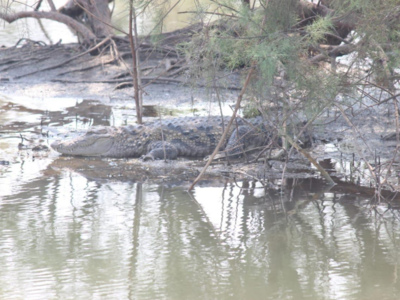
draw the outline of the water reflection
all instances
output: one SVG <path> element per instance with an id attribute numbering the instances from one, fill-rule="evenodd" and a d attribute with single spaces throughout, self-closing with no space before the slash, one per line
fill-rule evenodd
<path id="1" fill-rule="evenodd" d="M 385 208 L 369 209 L 366 198 L 350 197 L 330 191 L 324 192 L 325 187 L 316 181 L 287 181 L 287 189 L 266 191 L 257 184 L 245 182 L 223 182 L 218 186 L 210 186 L 207 182 L 196 188 L 193 194 L 188 194 L 185 188 L 173 185 L 165 186 L 147 183 L 113 182 L 102 183 L 87 179 L 75 173 L 64 171 L 20 180 L 20 185 L 10 183 L 11 188 L 2 191 L 0 203 L 0 264 L 0 297 L 6 299 L 64 298 L 83 299 L 97 298 L 138 299 L 378 299 L 398 299 L 400 287 L 397 278 L 400 231 L 397 211 L 392 210 L 382 213 Z M 33 162 L 19 168 L 21 174 L 32 167 Z M 10 170 L 0 175 L 2 183 L 10 175 Z"/>
<path id="2" fill-rule="evenodd" d="M 201 182 L 191 194 L 186 191 L 189 184 L 184 178 L 188 174 L 166 164 L 160 169 L 156 163 L 140 165 L 132 161 L 83 158 L 59 157 L 53 153 L 41 156 L 28 151 L 20 151 L 15 155 L 15 145 L 7 141 L 18 139 L 17 133 L 21 132 L 31 139 L 43 138 L 42 129 L 54 129 L 53 138 L 62 130 L 83 129 L 93 124 L 116 125 L 123 123 L 123 108 L 113 108 L 95 101 L 60 100 L 51 105 L 36 99 L 29 102 L 16 99 L 12 102 L 5 99 L 0 105 L 1 133 L 6 138 L 5 149 L 0 152 L 0 160 L 10 161 L 0 167 L 0 299 L 90 299 L 94 298 L 117 299 L 375 299 L 398 299 L 400 295 L 397 270 L 400 238 L 399 211 L 385 206 L 372 206 L 370 200 L 374 195 L 373 190 L 349 183 L 329 188 L 315 180 L 285 180 L 282 189 L 280 180 L 270 180 L 271 188 L 266 190 L 259 184 L 252 182 L 231 182 L 224 179 Z M 152 166 L 161 178 L 168 176 L 175 179 L 163 185 L 145 179 Z"/>
<path id="3" fill-rule="evenodd" d="M 80 102 L 75 101 L 74 106 L 66 107 L 64 111 L 60 110 L 61 106 L 60 104 L 57 106 L 58 110 L 49 110 L 46 106 L 46 109 L 31 108 L 17 103 L 11 102 L 1 103 L 4 102 L 0 100 L 0 115 L 2 118 L 0 125 L 3 131 L 21 130 L 20 131 L 37 126 L 61 126 L 73 122 L 86 124 L 90 126 L 98 126 L 96 125 L 110 126 L 110 120 L 112 112 L 112 107 L 104 104 L 97 100 L 89 100 L 85 99 Z"/>

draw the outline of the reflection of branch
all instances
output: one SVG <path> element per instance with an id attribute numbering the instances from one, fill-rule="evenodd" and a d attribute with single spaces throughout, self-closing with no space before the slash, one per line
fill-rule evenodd
<path id="1" fill-rule="evenodd" d="M 131 283 L 135 281 L 137 262 L 137 258 L 139 250 L 139 238 L 140 224 L 142 205 L 142 184 L 137 182 L 136 187 L 135 203 L 134 212 L 134 217 L 132 231 L 132 252 L 130 260 L 131 260 L 129 276 Z M 131 289 L 129 289 L 129 293 L 132 293 Z M 128 298 L 131 299 L 131 297 Z"/>
<path id="2" fill-rule="evenodd" d="M 235 12 L 239 14 L 239 11 L 231 7 L 226 5 L 227 4 L 222 4 L 215 0 L 211 0 L 211 2 L 213 2 L 217 4 L 222 7 L 224 7 Z"/>
<path id="3" fill-rule="evenodd" d="M 191 199 L 197 205 L 201 212 L 204 217 L 211 228 L 211 229 L 213 232 L 216 239 L 221 243 L 221 241 L 219 237 L 219 235 L 216 230 L 214 226 L 210 220 L 209 219 L 203 208 L 200 203 L 196 200 L 192 193 L 188 192 L 189 195 Z"/>
<path id="4" fill-rule="evenodd" d="M 233 173 L 236 173 L 241 174 L 246 176 L 247 177 L 248 177 L 260 183 L 261 184 L 263 189 L 267 189 L 266 182 L 257 177 L 240 170 L 238 170 Z M 238 186 L 241 189 L 245 189 L 243 188 Z M 237 185 L 236 180 L 235 183 Z"/>

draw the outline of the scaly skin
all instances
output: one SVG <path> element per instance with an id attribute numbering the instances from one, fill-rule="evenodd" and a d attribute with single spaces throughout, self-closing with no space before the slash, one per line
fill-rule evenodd
<path id="1" fill-rule="evenodd" d="M 183 117 L 159 121 L 146 125 L 132 125 L 121 127 L 98 127 L 90 129 L 83 135 L 71 140 L 54 142 L 51 146 L 55 151 L 68 155 L 112 157 L 120 158 L 139 157 L 144 156 L 145 159 L 163 159 L 164 155 L 169 159 L 175 159 L 179 156 L 192 157 L 203 157 L 212 153 L 222 135 L 222 117 Z M 228 138 L 221 150 L 226 150 L 230 156 L 239 154 L 244 150 L 268 144 L 272 136 L 271 130 L 267 130 L 261 118 L 245 120 L 237 118 L 228 134 Z M 229 120 L 225 119 L 223 124 L 227 125 Z"/>

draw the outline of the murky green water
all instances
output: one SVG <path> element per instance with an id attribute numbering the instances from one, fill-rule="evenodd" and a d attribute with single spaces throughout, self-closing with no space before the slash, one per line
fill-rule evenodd
<path id="1" fill-rule="evenodd" d="M 364 207 L 366 201 L 322 192 L 314 198 L 305 190 L 312 186 L 312 182 L 305 182 L 295 189 L 289 189 L 280 197 L 275 193 L 265 197 L 263 190 L 246 183 L 221 183 L 216 187 L 199 186 L 190 195 L 183 186 L 163 186 L 151 184 L 107 182 L 101 183 L 89 180 L 73 172 L 65 171 L 60 174 L 38 175 L 39 163 L 25 161 L 4 171 L 0 178 L 2 184 L 0 208 L 0 298 L 5 299 L 398 299 L 400 294 L 398 274 L 400 228 L 397 211 L 386 212 L 383 216 Z M 238 186 L 251 187 L 241 190 Z"/>
<path id="2" fill-rule="evenodd" d="M 187 192 L 188 182 L 178 182 L 166 185 L 112 180 L 81 175 L 82 166 L 95 169 L 101 165 L 79 158 L 67 161 L 54 153 L 39 153 L 17 148 L 20 142 L 28 146 L 36 143 L 47 144 L 58 135 L 71 130 L 82 130 L 92 125 L 120 125 L 133 121 L 132 109 L 124 103 L 112 107 L 73 99 L 8 99 L 1 97 L 0 105 L 0 299 L 245 299 L 341 299 L 367 300 L 400 299 L 400 282 L 398 271 L 400 256 L 400 212 L 382 205 L 375 208 L 363 197 L 326 191 L 320 182 L 313 180 L 289 181 L 287 188 L 266 191 L 253 182 L 231 182 L 226 180 L 203 182 L 191 193 Z M 5 26 L 0 34 L 0 44 L 11 46 L 22 36 L 55 44 L 62 35 L 64 43 L 76 40 L 66 27 L 50 21 L 29 20 Z M 118 5 L 113 20 L 120 27 L 126 26 L 126 12 Z M 178 14 L 174 13 L 167 22 L 170 30 L 180 27 L 185 21 L 175 26 Z M 191 4 L 178 9 L 192 10 Z"/>
<path id="3" fill-rule="evenodd" d="M 126 103 L 115 103 L 113 107 L 93 101 L 77 101 L 73 99 L 30 99 L 1 97 L 0 110 L 0 299 L 247 299 L 400 299 L 400 283 L 398 277 L 398 265 L 400 258 L 400 212 L 383 205 L 373 208 L 368 199 L 327 189 L 316 180 L 288 181 L 287 188 L 267 190 L 252 182 L 232 182 L 225 180 L 203 182 L 190 193 L 186 191 L 190 183 L 182 181 L 163 185 L 150 182 L 137 183 L 124 177 L 122 181 L 96 177 L 98 173 L 80 171 L 101 168 L 116 164 L 116 160 L 92 160 L 60 157 L 54 152 L 34 152 L 16 147 L 22 140 L 28 148 L 38 143 L 47 144 L 68 130 L 81 130 L 96 124 L 121 125 L 132 117 L 126 108 Z"/>

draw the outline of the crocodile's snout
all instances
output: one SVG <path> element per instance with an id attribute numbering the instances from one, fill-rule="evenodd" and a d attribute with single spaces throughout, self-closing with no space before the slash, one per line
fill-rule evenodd
<path id="1" fill-rule="evenodd" d="M 70 153 L 73 148 L 73 147 L 66 145 L 65 141 L 59 140 L 52 142 L 50 145 L 52 149 L 58 152 L 63 154 L 67 154 L 69 151 Z"/>
<path id="2" fill-rule="evenodd" d="M 63 141 L 63 140 L 54 141 L 51 145 L 52 149 L 62 154 L 82 156 L 107 156 L 113 145 L 114 139 L 110 137 L 102 135 L 98 136 L 92 136 L 82 136 L 76 139 Z"/>

